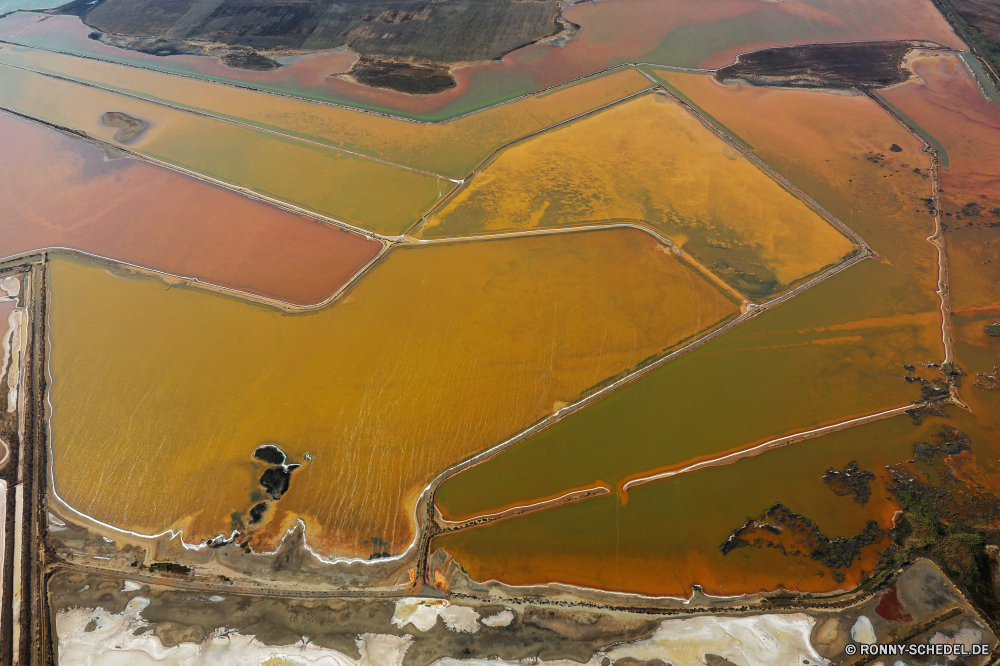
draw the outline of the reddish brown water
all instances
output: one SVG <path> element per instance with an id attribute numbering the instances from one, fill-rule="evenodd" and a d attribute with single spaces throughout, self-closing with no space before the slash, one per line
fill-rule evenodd
<path id="1" fill-rule="evenodd" d="M 232 289 L 300 305 L 316 304 L 328 298 L 380 251 L 380 242 L 271 206 L 196 179 L 131 158 L 108 159 L 101 148 L 12 116 L 0 113 L 0 256 L 9 256 L 45 248 L 69 248 Z"/>

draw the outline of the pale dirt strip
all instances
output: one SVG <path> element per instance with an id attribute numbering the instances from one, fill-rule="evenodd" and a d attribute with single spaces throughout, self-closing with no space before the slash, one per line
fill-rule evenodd
<path id="1" fill-rule="evenodd" d="M 3 614 L 5 608 L 4 603 L 4 569 L 6 558 L 6 520 L 7 498 L 7 483 L 2 479 L 0 479 L 0 614 Z M 0 468 L 6 461 L 6 455 L 2 463 L 0 461 Z"/>
<path id="2" fill-rule="evenodd" d="M 613 490 L 608 485 L 599 484 L 583 489 L 568 492 L 557 497 L 524 505 L 519 505 L 502 511 L 479 515 L 465 520 L 451 521 L 444 518 L 436 508 L 435 520 L 442 529 L 441 532 L 451 532 L 458 531 L 485 523 L 497 521 L 524 515 L 591 498 L 612 494 Z"/>
<path id="3" fill-rule="evenodd" d="M 947 251 L 942 228 L 940 200 L 940 175 L 941 163 L 939 151 L 928 142 L 920 132 L 901 116 L 881 97 L 868 89 L 863 89 L 864 94 L 870 98 L 903 127 L 919 140 L 923 146 L 922 150 L 932 157 L 932 196 L 934 231 L 925 240 L 936 249 L 938 258 L 938 271 L 937 292 L 940 302 L 942 340 L 944 351 L 944 359 L 943 364 L 954 363 L 954 340 L 951 316 L 952 312 L 950 297 L 950 275 Z M 952 402 L 970 412 L 971 408 L 960 398 L 954 382 L 949 382 Z"/>
<path id="4" fill-rule="evenodd" d="M 623 505 L 627 499 L 627 490 L 649 483 L 713 467 L 729 465 L 746 458 L 754 457 L 767 451 L 853 427 L 901 415 L 920 406 L 915 404 L 911 404 L 805 431 L 773 439 L 750 448 L 699 462 L 680 468 L 646 476 L 631 479 L 621 486 Z"/>
<path id="5" fill-rule="evenodd" d="M 407 235 L 398 245 L 411 244 L 420 245 L 507 239 L 520 237 L 552 235 L 613 229 L 630 228 L 649 234 L 683 262 L 693 268 L 725 294 L 741 305 L 741 313 L 755 306 L 743 294 L 691 256 L 685 253 L 670 240 L 653 229 L 640 224 L 626 223 L 600 223 L 590 225 L 536 229 L 467 236 L 460 236 L 432 239 L 422 239 Z"/>

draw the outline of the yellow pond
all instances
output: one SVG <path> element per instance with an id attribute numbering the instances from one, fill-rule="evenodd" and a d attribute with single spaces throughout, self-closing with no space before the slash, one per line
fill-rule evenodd
<path id="1" fill-rule="evenodd" d="M 52 446 L 55 490 L 70 505 L 104 522 L 146 534 L 184 526 L 187 541 L 196 542 L 240 526 L 253 502 L 260 500 L 260 465 L 250 459 L 256 446 L 275 441 L 294 462 L 303 463 L 257 537 L 259 545 L 271 545 L 296 515 L 306 519 L 310 543 L 326 553 L 369 555 L 373 536 L 398 553 L 413 539 L 413 503 L 428 481 L 448 466 L 511 435 L 584 394 L 595 385 L 732 316 L 737 307 L 643 231 L 613 230 L 529 238 L 396 248 L 340 301 L 315 313 L 294 315 L 192 289 L 170 288 L 154 278 L 116 275 L 97 265 L 58 257 L 50 262 Z"/>
<path id="2" fill-rule="evenodd" d="M 47 76 L 0 66 L 0 106 L 116 144 L 116 129 L 103 125 L 102 114 L 113 110 L 147 121 L 149 128 L 126 143 L 130 150 L 357 226 L 388 235 L 399 235 L 455 185 L 446 179 L 402 169 L 328 148 L 201 116 Z"/>
<path id="3" fill-rule="evenodd" d="M 542 93 L 538 93 L 450 121 L 432 124 L 406 121 L 371 113 L 239 88 L 128 66 L 8 45 L 0 47 L 0 62 L 58 75 L 198 111 L 229 118 L 390 161 L 461 179 L 492 151 L 513 140 L 650 87 L 650 81 L 630 67 Z"/>
<path id="4" fill-rule="evenodd" d="M 712 132 L 664 93 L 649 94 L 550 132 L 504 151 L 423 225 L 422 236 L 439 238 L 530 229 L 627 222 L 657 230 L 747 295 L 763 297 L 837 262 L 856 249 L 845 235 Z"/>

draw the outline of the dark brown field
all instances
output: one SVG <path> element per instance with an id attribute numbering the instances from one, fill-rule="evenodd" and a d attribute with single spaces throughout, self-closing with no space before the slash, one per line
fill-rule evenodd
<path id="1" fill-rule="evenodd" d="M 842 44 L 821 44 L 769 49 L 765 49 L 741 55 L 736 63 L 718 70 L 715 77 L 721 82 L 738 79 L 759 86 L 850 89 L 860 87 L 883 87 L 900 83 L 908 79 L 909 75 L 903 67 L 903 58 L 914 47 L 907 41 Z"/>

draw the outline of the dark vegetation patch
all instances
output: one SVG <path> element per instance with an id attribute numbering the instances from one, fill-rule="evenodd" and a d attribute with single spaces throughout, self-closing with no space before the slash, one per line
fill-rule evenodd
<path id="1" fill-rule="evenodd" d="M 979 216 L 984 209 L 976 202 L 969 202 L 963 206 L 960 210 L 961 215 L 972 217 Z"/>
<path id="2" fill-rule="evenodd" d="M 903 65 L 903 59 L 913 45 L 907 42 L 873 42 L 848 44 L 822 44 L 766 49 L 740 55 L 737 63 L 720 69 L 714 75 L 721 82 L 729 80 L 743 80 L 753 85 L 787 87 L 816 87 L 846 89 L 861 87 L 885 87 L 907 80 L 910 75 Z"/>
<path id="3" fill-rule="evenodd" d="M 179 575 L 185 575 L 189 574 L 191 570 L 189 567 L 173 562 L 155 562 L 148 567 L 149 571 L 153 573 L 163 573 Z"/>
<path id="4" fill-rule="evenodd" d="M 114 136 L 115 140 L 121 143 L 126 143 L 130 140 L 144 131 L 147 127 L 146 121 L 131 116 L 123 112 L 106 112 L 101 117 L 103 124 L 108 127 L 116 128 L 117 130 Z"/>
<path id="5" fill-rule="evenodd" d="M 882 570 L 898 568 L 921 556 L 934 560 L 955 583 L 962 587 L 979 607 L 995 619 L 999 610 L 1000 565 L 990 553 L 998 553 L 996 544 L 1000 543 L 1000 531 L 995 529 L 1000 522 L 1000 500 L 994 492 L 974 481 L 977 475 L 965 473 L 963 467 L 976 466 L 975 458 L 965 453 L 972 450 L 973 443 L 969 437 L 953 426 L 945 425 L 935 434 L 933 443 L 915 443 L 915 457 L 935 466 L 938 480 L 934 486 L 925 475 L 913 473 L 909 467 L 901 464 L 891 468 L 889 489 L 903 510 L 889 534 L 892 542 L 880 557 L 879 564 Z"/>
<path id="6" fill-rule="evenodd" d="M 1000 321 L 986 326 L 985 329 L 986 334 L 992 337 L 1000 337 Z"/>
<path id="7" fill-rule="evenodd" d="M 939 401 L 950 397 L 950 388 L 947 383 L 939 380 L 935 380 L 927 382 L 921 384 L 921 399 L 925 401 Z"/>
<path id="8" fill-rule="evenodd" d="M 843 471 L 838 471 L 832 468 L 828 469 L 822 477 L 823 481 L 839 496 L 850 494 L 854 496 L 854 501 L 864 505 L 868 500 L 871 493 L 870 484 L 875 478 L 874 473 L 859 468 L 856 461 L 850 461 L 845 467 Z"/>
<path id="9" fill-rule="evenodd" d="M 286 454 L 280 448 L 273 444 L 265 444 L 258 447 L 253 453 L 253 457 L 269 464 L 276 465 L 283 465 L 286 460 Z"/>
<path id="10" fill-rule="evenodd" d="M 238 48 L 226 52 L 220 56 L 221 62 L 230 67 L 256 71 L 268 71 L 276 69 L 280 67 L 278 62 L 250 48 Z"/>
<path id="11" fill-rule="evenodd" d="M 274 500 L 278 500 L 289 488 L 291 477 L 291 471 L 299 466 L 295 465 L 290 465 L 283 467 L 275 467 L 267 469 L 260 478 L 260 484 L 268 495 Z"/>
<path id="12" fill-rule="evenodd" d="M 914 458 L 929 463 L 933 462 L 933 458 L 935 454 L 952 456 L 970 450 L 971 439 L 953 426 L 944 425 L 934 437 L 935 443 L 918 442 L 914 443 Z"/>
<path id="13" fill-rule="evenodd" d="M 991 568 L 986 546 L 999 540 L 997 531 L 980 527 L 983 521 L 995 516 L 1000 508 L 995 496 L 984 504 L 981 498 L 974 502 L 964 502 L 964 492 L 954 486 L 955 480 L 945 481 L 951 488 L 937 488 L 908 474 L 904 469 L 897 468 L 893 472 L 893 480 L 890 489 L 902 508 L 902 515 L 889 533 L 893 543 L 880 556 L 880 566 L 900 567 L 918 557 L 927 557 L 937 562 L 951 579 L 968 590 L 975 601 L 995 616 L 1000 607 L 997 601 L 994 584 L 995 572 Z"/>
<path id="14" fill-rule="evenodd" d="M 795 557 L 806 556 L 832 569 L 848 568 L 860 555 L 860 549 L 881 540 L 884 534 L 876 521 L 868 521 L 864 530 L 858 535 L 828 538 L 811 519 L 795 513 L 780 503 L 772 506 L 760 518 L 752 518 L 732 533 L 728 540 L 721 545 L 720 549 L 724 556 L 736 548 L 751 546 L 758 548 L 768 547 L 780 550 L 783 554 Z"/>
<path id="15" fill-rule="evenodd" d="M 302 466 L 298 464 L 287 464 L 287 456 L 276 444 L 263 444 L 255 449 L 253 454 L 254 458 L 273 466 L 263 472 L 259 481 L 266 494 L 273 500 L 278 500 L 289 488 L 292 472 Z M 258 503 L 251 510 L 250 523 L 258 523 L 266 510 L 266 503 Z M 257 511 L 256 518 L 253 511 Z"/>
<path id="16" fill-rule="evenodd" d="M 347 73 L 359 83 L 373 87 L 390 89 L 409 94 L 435 94 L 454 87 L 458 84 L 446 66 L 414 64 L 379 59 L 368 56 L 361 56 Z"/>
<path id="17" fill-rule="evenodd" d="M 966 374 L 959 365 L 953 362 L 946 362 L 941 365 L 941 372 L 945 375 L 949 382 L 953 383 L 956 385 L 960 385 L 961 378 Z"/>
<path id="18" fill-rule="evenodd" d="M 250 524 L 256 524 L 260 522 L 268 507 L 267 502 L 261 502 L 254 505 L 249 512 L 250 520 Z"/>
<path id="19" fill-rule="evenodd" d="M 961 588 L 979 609 L 995 621 L 1000 615 L 1000 501 L 997 493 L 976 481 L 989 470 L 978 468 L 970 437 L 953 426 L 944 424 L 933 434 L 933 443 L 921 442 L 914 444 L 915 457 L 935 467 L 935 474 L 928 476 L 904 462 L 887 468 L 887 488 L 901 508 L 888 532 L 883 532 L 875 521 L 869 521 L 861 535 L 829 539 L 806 517 L 792 512 L 780 503 L 738 528 L 720 548 L 724 555 L 736 549 L 750 546 L 775 548 L 792 557 L 807 556 L 831 568 L 831 575 L 839 583 L 845 579 L 840 569 L 850 567 L 864 545 L 876 543 L 888 535 L 890 543 L 880 554 L 875 571 L 867 575 L 863 586 L 878 585 L 894 572 L 922 557 L 935 561 L 950 579 Z M 907 621 L 908 614 L 891 585 L 880 598 L 876 609 L 881 617 L 895 621 Z M 839 481 L 847 474 L 839 473 L 833 478 Z"/>
<path id="20" fill-rule="evenodd" d="M 1000 364 L 993 368 L 991 372 L 977 373 L 972 383 L 974 387 L 981 390 L 992 391 L 1000 390 Z"/>
<path id="21" fill-rule="evenodd" d="M 705 654 L 705 660 L 706 666 L 736 666 L 736 664 L 721 656 L 713 654 Z M 621 662 L 616 662 L 616 665 Z"/>
<path id="22" fill-rule="evenodd" d="M 279 3 L 268 0 L 224 0 L 210 5 L 199 0 L 104 0 L 92 5 L 90 0 L 76 0 L 58 10 L 62 13 L 80 16 L 89 27 L 102 33 L 102 39 L 129 48 L 155 54 L 188 53 L 200 43 L 223 44 L 246 49 L 232 51 L 226 64 L 252 69 L 270 69 L 277 65 L 259 51 L 324 50 L 348 46 L 361 55 L 448 63 L 495 60 L 514 50 L 563 31 L 565 23 L 559 20 L 559 0 L 450 0 L 446 3 L 427 0 L 285 0 Z"/>

